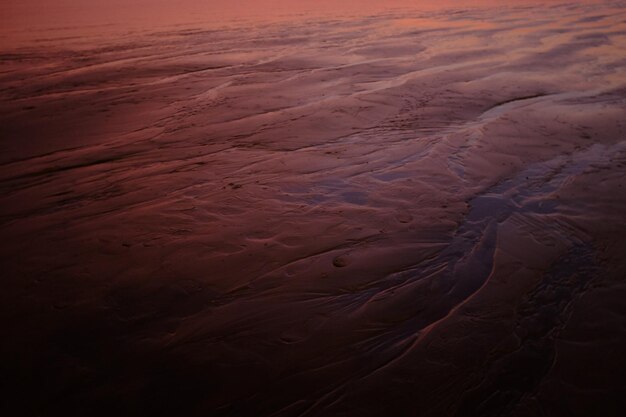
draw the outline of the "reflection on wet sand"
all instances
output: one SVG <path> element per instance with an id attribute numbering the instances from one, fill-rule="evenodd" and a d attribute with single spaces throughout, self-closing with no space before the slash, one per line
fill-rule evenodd
<path id="1" fill-rule="evenodd" d="M 626 80 L 626 9 L 621 4 L 558 3 L 545 6 L 390 12 L 361 18 L 274 22 L 247 28 L 200 29 L 187 27 L 113 37 L 97 44 L 55 39 L 7 50 L 0 65 L 1 205 L 2 324 L 8 337 L 0 349 L 11 384 L 8 389 L 27 414 L 148 414 L 240 416 L 461 416 L 616 415 L 624 406 L 625 294 L 626 196 L 624 192 Z"/>

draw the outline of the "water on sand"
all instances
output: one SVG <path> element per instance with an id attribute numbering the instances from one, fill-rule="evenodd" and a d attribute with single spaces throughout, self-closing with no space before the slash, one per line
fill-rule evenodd
<path id="1" fill-rule="evenodd" d="M 622 3 L 575 2 L 425 9 L 399 2 L 398 8 L 347 10 L 334 16 L 286 13 L 290 18 L 245 20 L 218 25 L 182 19 L 126 31 L 106 25 L 44 28 L 50 21 L 30 22 L 38 30 L 5 29 L 0 70 L 0 215 L 1 321 L 5 336 L 0 350 L 10 398 L 28 414 L 206 415 L 229 416 L 459 416 L 616 415 L 624 406 L 625 309 L 626 198 L 624 176 L 626 161 L 626 9 Z"/>

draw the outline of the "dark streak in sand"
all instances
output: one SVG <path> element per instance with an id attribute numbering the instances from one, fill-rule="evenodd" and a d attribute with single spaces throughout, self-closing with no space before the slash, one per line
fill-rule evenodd
<path id="1" fill-rule="evenodd" d="M 43 38 L 0 54 L 0 229 L 1 306 L 2 415 L 97 415 L 308 416 L 619 416 L 626 409 L 624 384 L 626 237 L 626 132 L 625 9 L 623 4 L 577 2 L 526 7 L 472 8 L 441 11 L 390 10 L 373 16 L 272 23 L 222 29 L 183 26 L 89 40 L 71 36 L 72 28 L 36 32 Z"/>

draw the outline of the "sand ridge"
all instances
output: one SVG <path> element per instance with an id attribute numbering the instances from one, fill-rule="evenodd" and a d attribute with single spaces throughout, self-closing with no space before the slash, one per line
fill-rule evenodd
<path id="1" fill-rule="evenodd" d="M 599 406 L 605 415 L 616 415 L 624 400 L 623 326 L 625 201 L 626 11 L 622 4 L 559 3 L 538 7 L 503 7 L 388 14 L 361 19 L 312 21 L 303 26 L 284 22 L 245 29 L 176 30 L 110 39 L 107 43 L 76 47 L 62 42 L 11 50 L 0 63 L 1 209 L 2 326 L 11 335 L 1 349 L 15 398 L 33 397 L 22 406 L 29 412 L 103 413 L 264 416 L 397 415 L 592 415 Z"/>

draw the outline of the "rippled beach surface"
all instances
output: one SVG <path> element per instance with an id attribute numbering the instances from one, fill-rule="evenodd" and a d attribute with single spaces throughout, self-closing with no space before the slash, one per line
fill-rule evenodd
<path id="1" fill-rule="evenodd" d="M 5 29 L 0 58 L 0 307 L 3 415 L 130 416 L 622 416 L 626 399 L 626 3 L 584 1 L 463 5 L 459 1 L 437 8 L 403 6 L 265 19 L 165 25 L 121 31 L 117 27 Z"/>

